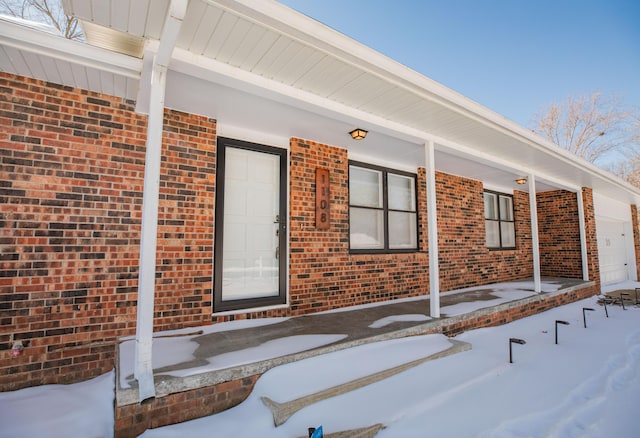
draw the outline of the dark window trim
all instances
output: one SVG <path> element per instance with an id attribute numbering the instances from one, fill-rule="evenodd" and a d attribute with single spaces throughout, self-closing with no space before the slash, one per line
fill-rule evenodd
<path id="1" fill-rule="evenodd" d="M 215 313 L 286 304 L 287 264 L 287 232 L 288 216 L 287 209 L 288 153 L 287 149 L 252 143 L 228 138 L 218 137 L 217 142 L 216 190 L 215 223 L 214 268 L 213 311 Z M 225 159 L 227 147 L 230 147 L 271 154 L 279 156 L 280 168 L 280 219 L 279 246 L 279 295 L 272 297 L 231 300 L 222 301 L 222 268 L 224 225 L 224 210 L 218 206 L 224 206 L 225 172 L 226 166 Z"/>
<path id="2" fill-rule="evenodd" d="M 350 177 L 351 166 L 374 170 L 382 172 L 383 196 L 383 207 L 379 208 L 359 206 L 355 206 L 351 204 L 351 195 L 349 190 L 348 210 L 349 212 L 349 226 L 350 224 L 350 217 L 351 207 L 356 208 L 369 209 L 379 211 L 383 211 L 384 221 L 384 230 L 383 234 L 384 240 L 384 248 L 378 249 L 363 249 L 351 248 L 350 227 L 349 230 L 349 252 L 352 254 L 379 254 L 402 253 L 412 253 L 419 252 L 419 228 L 420 214 L 418 206 L 418 175 L 413 173 L 353 160 L 348 160 L 349 172 L 349 183 Z M 414 181 L 414 188 L 416 223 L 416 248 L 405 248 L 393 249 L 389 248 L 389 234 L 388 213 L 391 211 L 404 212 L 410 212 L 406 210 L 388 209 L 388 188 L 387 177 L 388 173 L 403 176 L 412 177 Z"/>
<path id="3" fill-rule="evenodd" d="M 516 222 L 516 215 L 514 198 L 513 194 L 509 194 L 485 189 L 483 192 L 483 199 L 484 197 L 484 193 L 488 193 L 495 194 L 498 198 L 497 207 L 498 209 L 497 214 L 498 218 L 497 220 L 489 219 L 485 218 L 485 225 L 487 221 L 498 222 L 498 231 L 499 235 L 500 245 L 491 247 L 487 243 L 487 248 L 492 251 L 507 250 L 514 250 L 518 248 L 514 245 L 515 246 L 502 246 L 502 227 L 499 225 L 503 222 L 508 223 L 513 223 L 514 229 L 514 241 L 517 235 Z M 511 198 L 511 202 L 513 218 L 513 221 L 500 220 L 500 196 L 505 197 Z"/>

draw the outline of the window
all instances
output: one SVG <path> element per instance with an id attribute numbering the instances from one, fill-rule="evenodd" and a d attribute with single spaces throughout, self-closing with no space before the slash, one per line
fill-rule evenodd
<path id="1" fill-rule="evenodd" d="M 484 192 L 484 199 L 485 221 L 487 247 L 499 249 L 511 249 L 515 248 L 515 226 L 513 204 L 513 196 L 490 192 Z"/>
<path id="2" fill-rule="evenodd" d="M 359 252 L 379 252 L 412 251 L 417 250 L 416 176 L 412 174 L 364 164 L 351 162 L 349 169 L 349 195 L 350 249 Z"/>

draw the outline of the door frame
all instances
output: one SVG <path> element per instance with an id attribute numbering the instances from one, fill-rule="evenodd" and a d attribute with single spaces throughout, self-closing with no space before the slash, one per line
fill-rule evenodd
<path id="1" fill-rule="evenodd" d="M 287 296 L 286 290 L 287 286 L 287 235 L 288 211 L 287 207 L 288 175 L 288 149 L 269 146 L 229 138 L 217 137 L 216 176 L 214 254 L 214 278 L 213 301 L 213 312 L 216 313 L 272 306 L 285 304 Z M 278 255 L 278 296 L 230 300 L 222 301 L 222 280 L 224 237 L 224 204 L 226 157 L 226 147 L 230 147 L 279 156 L 280 173 L 279 180 L 280 189 L 279 198 L 279 223 L 278 242 L 279 248 Z"/>

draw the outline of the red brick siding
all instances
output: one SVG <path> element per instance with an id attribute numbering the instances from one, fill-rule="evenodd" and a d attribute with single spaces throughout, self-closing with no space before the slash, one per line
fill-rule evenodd
<path id="1" fill-rule="evenodd" d="M 585 222 L 585 237 L 587 249 L 589 280 L 596 281 L 596 293 L 599 293 L 601 285 L 599 267 L 599 257 L 597 239 L 595 212 L 592 189 L 583 187 L 582 192 L 583 203 Z"/>
<path id="2" fill-rule="evenodd" d="M 536 197 L 538 212 L 541 275 L 548 276 L 582 278 L 582 264 L 578 215 L 577 197 L 575 193 L 562 190 L 538 193 Z"/>
<path id="3" fill-rule="evenodd" d="M 40 384 L 76 381 L 95 376 L 113 368 L 114 342 L 117 336 L 132 334 L 135 330 L 139 249 L 147 117 L 135 113 L 133 103 L 111 97 L 0 73 L 0 243 L 0 307 L 1 312 L 0 345 L 0 389 L 5 390 Z M 167 111 L 163 152 L 158 249 L 157 328 L 162 329 L 210 322 L 211 303 L 215 122 L 205 118 Z M 10 358 L 8 350 L 13 340 L 22 340 L 26 347 L 20 358 Z"/>
<path id="4" fill-rule="evenodd" d="M 346 150 L 299 139 L 292 139 L 290 161 L 290 314 L 295 315 L 360 304 L 426 294 L 428 289 L 428 255 L 423 252 L 404 254 L 366 255 L 349 254 L 348 159 Z M 315 170 L 318 166 L 330 170 L 330 230 L 317 230 L 315 226 Z M 424 172 L 419 173 L 418 195 L 421 200 L 425 198 Z M 426 215 L 421 213 L 419 228 L 426 231 Z M 421 248 L 426 249 L 426 240 L 423 236 L 420 240 Z M 424 201 L 419 203 L 424 209 Z"/>
<path id="5" fill-rule="evenodd" d="M 640 227 L 639 214 L 637 206 L 635 204 L 631 206 L 632 232 L 632 236 L 634 244 L 634 249 L 636 264 L 635 269 L 637 278 L 640 278 Z"/>
<path id="6" fill-rule="evenodd" d="M 486 245 L 484 210 L 484 190 L 481 182 L 457 176 L 436 172 L 437 193 L 440 284 L 441 291 L 445 291 L 477 285 L 515 280 L 533 276 L 530 218 L 530 211 L 527 193 L 515 191 L 514 196 L 514 211 L 516 222 L 516 250 L 489 250 Z"/>
<path id="7" fill-rule="evenodd" d="M 0 389 L 4 390 L 46 383 L 73 382 L 97 375 L 113 367 L 115 338 L 135 332 L 139 250 L 147 116 L 135 114 L 133 102 L 0 73 L 0 302 Z M 297 315 L 335 308 L 426 294 L 429 289 L 425 170 L 418 169 L 419 251 L 407 254 L 361 255 L 349 254 L 348 193 L 348 156 L 345 149 L 292 138 L 290 148 L 289 307 L 213 317 L 215 322 L 237 319 Z M 216 121 L 175 111 L 165 111 L 161 170 L 155 315 L 156 331 L 211 323 L 213 259 Z M 528 194 L 515 191 L 517 249 L 490 252 L 485 245 L 482 184 L 476 181 L 440 173 L 436 174 L 439 230 L 441 290 L 519 279 L 532 276 L 531 241 Z M 322 232 L 315 228 L 315 168 L 330 169 L 331 229 Z M 584 191 L 591 278 L 597 277 L 597 249 L 591 190 Z M 564 194 L 550 206 L 540 203 L 539 216 L 556 219 L 555 209 L 570 211 L 570 199 Z M 27 347 L 21 357 L 8 358 L 12 340 L 23 340 Z M 562 239 L 565 223 L 551 221 L 549 225 Z"/>

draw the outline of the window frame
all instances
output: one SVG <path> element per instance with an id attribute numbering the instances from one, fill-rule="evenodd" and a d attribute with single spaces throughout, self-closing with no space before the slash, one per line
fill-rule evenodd
<path id="1" fill-rule="evenodd" d="M 516 240 L 517 233 L 516 224 L 516 219 L 514 198 L 513 194 L 508 194 L 490 190 L 483 190 L 483 206 L 486 193 L 491 194 L 496 196 L 497 212 L 497 219 L 488 219 L 485 210 L 484 214 L 485 232 L 485 245 L 490 250 L 513 250 L 517 249 Z M 487 226 L 487 222 L 493 222 L 498 224 L 498 228 L 499 246 L 489 246 L 486 235 Z M 513 224 L 513 236 L 514 246 L 503 246 L 503 238 L 502 223 L 509 223 Z M 500 197 L 511 199 L 511 212 L 512 220 L 506 220 L 502 219 Z"/>
<path id="2" fill-rule="evenodd" d="M 348 209 L 349 231 L 348 244 L 349 242 L 349 252 L 353 254 L 379 254 L 402 253 L 412 253 L 419 252 L 419 223 L 420 217 L 418 205 L 418 175 L 413 173 L 353 160 L 348 160 Z M 380 211 L 383 213 L 383 248 L 353 248 L 351 245 L 351 212 L 352 208 L 366 209 Z M 370 207 L 351 204 L 351 166 L 374 171 L 381 172 L 382 188 L 382 207 Z M 390 248 L 389 233 L 389 212 L 398 212 L 415 214 L 415 241 L 416 243 L 414 248 Z M 389 199 L 388 176 L 390 174 L 413 179 L 414 210 L 389 209 Z"/>

